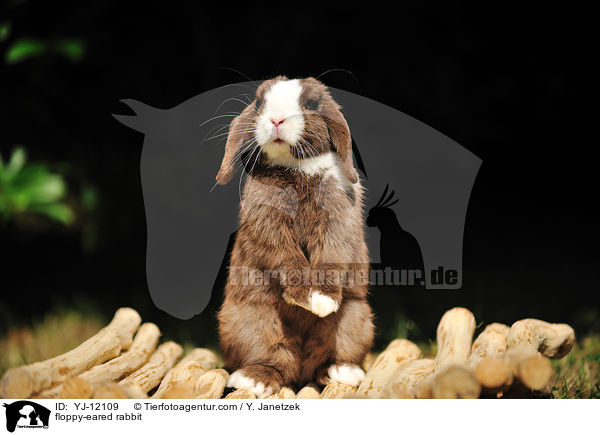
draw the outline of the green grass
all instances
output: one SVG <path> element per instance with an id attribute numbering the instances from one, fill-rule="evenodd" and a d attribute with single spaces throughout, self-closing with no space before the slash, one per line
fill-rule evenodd
<path id="1" fill-rule="evenodd" d="M 591 398 L 600 399 L 600 335 L 590 335 L 579 342 L 569 354 L 560 360 L 553 361 L 553 365 L 556 370 L 556 381 L 552 391 L 553 398 Z"/>
<path id="2" fill-rule="evenodd" d="M 50 358 L 68 351 L 76 347 L 103 327 L 106 321 L 96 314 L 72 310 L 62 310 L 46 316 L 31 327 L 14 328 L 9 330 L 4 336 L 0 336 L 0 376 L 9 368 Z"/>
<path id="3" fill-rule="evenodd" d="M 109 322 L 111 318 L 106 318 L 88 307 L 81 309 L 63 309 L 47 315 L 41 320 L 36 322 L 30 327 L 12 328 L 4 335 L 0 335 L 0 378 L 9 368 L 51 358 L 71 350 L 96 333 Z M 209 346 L 204 346 L 200 343 L 195 344 L 181 336 L 177 341 L 183 348 L 184 355 L 188 353 L 195 347 L 206 347 L 214 351 L 220 359 L 219 350 Z M 168 340 L 170 338 L 162 336 L 161 342 Z"/>

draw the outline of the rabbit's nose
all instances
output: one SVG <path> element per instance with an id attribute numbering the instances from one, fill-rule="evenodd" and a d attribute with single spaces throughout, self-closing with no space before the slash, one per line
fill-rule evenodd
<path id="1" fill-rule="evenodd" d="M 285 119 L 286 118 L 277 118 L 275 119 L 271 118 L 271 121 L 277 128 L 280 124 L 284 123 Z"/>

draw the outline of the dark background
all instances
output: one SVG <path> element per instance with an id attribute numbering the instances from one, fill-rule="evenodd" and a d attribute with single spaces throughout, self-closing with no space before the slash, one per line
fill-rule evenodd
<path id="1" fill-rule="evenodd" d="M 10 35 L 0 43 L 0 151 L 5 159 L 15 145 L 24 145 L 31 161 L 45 161 L 68 178 L 70 200 L 75 204 L 86 188 L 94 189 L 99 203 L 93 211 L 78 210 L 76 225 L 67 228 L 53 222 L 32 230 L 10 222 L 0 225 L 0 330 L 29 323 L 58 306 L 93 307 L 108 316 L 119 306 L 129 305 L 139 310 L 145 320 L 157 322 L 168 337 L 194 340 L 199 344 L 214 343 L 216 298 L 202 316 L 186 321 L 176 320 L 154 308 L 145 283 L 145 220 L 139 170 L 142 136 L 115 121 L 110 113 L 130 113 L 118 100 L 129 97 L 160 108 L 170 108 L 198 94 L 224 84 L 285 74 L 292 77 L 315 76 L 335 68 L 352 72 L 333 71 L 322 76 L 324 83 L 375 99 L 415 117 L 457 141 L 484 160 L 470 200 L 464 239 L 463 290 L 429 291 L 412 297 L 411 305 L 377 313 L 380 338 L 395 334 L 388 325 L 412 319 L 416 325 L 408 333 L 419 338 L 434 337 L 438 317 L 448 308 L 460 304 L 473 310 L 479 322 L 512 322 L 526 316 L 573 324 L 579 334 L 600 330 L 597 296 L 598 235 L 596 155 L 597 72 L 592 62 L 597 55 L 591 11 L 573 6 L 526 8 L 503 5 L 490 9 L 472 9 L 464 6 L 399 3 L 394 11 L 384 4 L 347 2 L 342 6 L 302 3 L 224 4 L 222 9 L 199 2 L 125 2 L 113 0 L 70 1 L 4 1 L 0 22 L 11 22 Z M 4 54 L 15 41 L 25 37 L 51 41 L 74 37 L 85 44 L 84 56 L 78 61 L 50 52 L 13 64 L 4 63 Z"/>

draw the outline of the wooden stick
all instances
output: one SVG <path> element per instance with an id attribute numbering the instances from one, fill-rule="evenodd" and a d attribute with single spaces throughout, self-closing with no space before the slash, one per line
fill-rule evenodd
<path id="1" fill-rule="evenodd" d="M 429 399 L 436 398 L 440 399 L 451 398 L 478 398 L 481 392 L 481 387 L 471 370 L 463 366 L 450 366 L 440 373 L 434 374 L 427 377 L 416 385 L 416 397 L 419 399 Z"/>
<path id="2" fill-rule="evenodd" d="M 314 384 L 309 384 L 304 387 L 297 393 L 296 398 L 297 399 L 317 399 L 321 396 L 318 390 Z"/>
<path id="3" fill-rule="evenodd" d="M 182 394 L 182 385 L 188 386 L 190 391 L 193 393 L 195 385 L 199 377 L 203 375 L 208 370 L 215 368 L 217 363 L 217 359 L 213 352 L 206 349 L 197 348 L 192 351 L 167 373 L 156 392 L 152 397 L 155 398 L 164 398 L 163 395 L 169 390 L 178 385 L 180 392 L 177 394 Z M 174 392 L 169 395 L 173 396 Z"/>
<path id="4" fill-rule="evenodd" d="M 365 378 L 359 386 L 357 392 L 358 396 L 363 396 L 367 398 L 380 398 L 384 387 L 392 374 L 402 367 L 421 356 L 421 351 L 415 344 L 407 340 L 402 339 L 398 339 L 392 341 L 388 346 L 377 358 L 370 369 L 365 376 Z"/>
<path id="5" fill-rule="evenodd" d="M 194 361 L 187 361 L 179 363 L 167 373 L 161 382 L 157 391 L 151 398 L 162 398 L 164 393 L 165 393 L 176 386 L 188 385 L 192 393 L 195 385 L 195 384 L 199 377 L 203 375 L 206 371 L 201 368 L 200 364 Z"/>
<path id="6" fill-rule="evenodd" d="M 128 350 L 132 343 L 133 335 L 140 325 L 142 319 L 135 309 L 124 307 L 116 311 L 112 321 L 108 326 L 115 328 L 119 336 L 119 340 L 121 345 L 121 350 Z"/>
<path id="7" fill-rule="evenodd" d="M 508 335 L 508 349 L 528 345 L 533 347 L 545 356 L 553 359 L 560 358 L 567 354 L 573 347 L 575 340 L 575 335 L 574 331 L 569 325 L 563 324 L 553 324 L 535 319 L 525 319 L 517 321 L 513 324 Z"/>
<path id="8" fill-rule="evenodd" d="M 567 324 L 553 324 L 536 319 L 524 319 L 516 322 L 512 325 L 507 338 L 508 347 L 503 360 L 510 368 L 514 376 L 518 378 L 523 385 L 531 390 L 540 390 L 546 386 L 552 377 L 553 371 L 549 358 L 561 358 L 571 350 L 575 341 L 575 335 L 573 329 Z"/>
<path id="9" fill-rule="evenodd" d="M 116 383 L 111 381 L 103 382 L 97 384 L 94 388 L 92 398 L 95 399 L 127 399 L 128 396 L 122 387 Z"/>
<path id="10" fill-rule="evenodd" d="M 216 354 L 212 351 L 208 349 L 204 348 L 194 348 L 189 354 L 184 357 L 182 361 L 193 361 L 197 362 L 204 371 L 208 371 L 217 368 L 218 362 L 218 358 Z"/>
<path id="11" fill-rule="evenodd" d="M 129 399 L 148 399 L 146 392 L 141 389 L 138 385 L 132 384 L 120 384 L 122 385 L 116 384 L 119 386 Z"/>
<path id="12" fill-rule="evenodd" d="M 441 319 L 437 329 L 437 336 L 438 352 L 435 361 L 435 365 L 434 372 L 439 373 L 451 366 L 458 365 L 466 365 L 470 354 L 472 338 L 476 326 L 473 314 L 465 308 L 457 307 L 446 312 Z"/>
<path id="13" fill-rule="evenodd" d="M 102 382 L 93 386 L 94 390 L 92 398 L 95 399 L 148 399 L 148 396 L 137 385 L 127 384 L 120 385 L 112 381 L 105 381 L 107 382 Z"/>
<path id="14" fill-rule="evenodd" d="M 474 368 L 483 360 L 487 358 L 500 358 L 507 348 L 507 337 L 511 327 L 500 323 L 493 323 L 486 326 L 484 330 L 474 341 L 471 349 L 471 353 L 469 357 L 469 367 Z"/>
<path id="15" fill-rule="evenodd" d="M 384 388 L 382 394 L 382 398 L 416 398 L 416 385 L 422 380 L 433 373 L 434 369 L 434 359 L 417 359 L 396 371 L 390 378 Z"/>
<path id="16" fill-rule="evenodd" d="M 538 390 L 546 386 L 552 377 L 553 371 L 550 361 L 538 352 L 534 346 L 526 345 L 508 349 L 504 355 L 504 361 L 510 369 L 513 376 L 517 377 L 523 384 L 532 390 Z"/>
<path id="17" fill-rule="evenodd" d="M 503 355 L 507 348 L 507 337 L 511 327 L 500 323 L 493 323 L 486 326 L 485 330 L 474 340 L 471 350 L 468 367 L 473 370 L 473 374 L 482 387 L 486 394 L 496 394 L 512 383 L 512 376 L 511 371 L 508 367 L 502 360 Z"/>
<path id="18" fill-rule="evenodd" d="M 221 398 L 229 377 L 229 375 L 224 369 L 214 369 L 208 371 L 197 380 L 194 390 L 197 399 L 216 399 Z"/>
<path id="19" fill-rule="evenodd" d="M 510 368 L 502 359 L 496 358 L 486 358 L 479 361 L 474 370 L 474 375 L 478 382 L 480 383 L 487 394 L 498 393 L 513 383 L 513 375 Z"/>
<path id="20" fill-rule="evenodd" d="M 321 399 L 341 399 L 347 396 L 353 395 L 357 390 L 356 388 L 350 385 L 337 382 L 331 382 L 325 387 L 320 396 Z"/>
<path id="21" fill-rule="evenodd" d="M 287 387 L 282 387 L 279 391 L 279 392 L 272 394 L 266 397 L 266 399 L 293 399 L 296 397 L 296 393 L 291 389 Z"/>
<path id="22" fill-rule="evenodd" d="M 140 327 L 128 351 L 113 359 L 103 364 L 94 367 L 80 375 L 79 378 L 86 381 L 89 384 L 101 383 L 107 381 L 116 381 L 138 369 L 147 362 L 149 357 L 155 348 L 160 336 L 160 332 L 157 326 L 152 323 L 144 323 Z M 54 398 L 61 397 L 61 390 L 64 384 L 60 384 L 52 388 L 42 391 L 39 395 L 40 398 Z M 69 394 L 73 394 L 72 390 Z"/>
<path id="23" fill-rule="evenodd" d="M 417 399 L 433 399 L 433 386 L 435 379 L 435 375 L 431 374 L 420 381 L 415 385 L 415 394 Z"/>
<path id="24" fill-rule="evenodd" d="M 119 382 L 120 385 L 126 384 L 137 385 L 142 391 L 146 393 L 158 385 L 167 372 L 181 355 L 183 350 L 179 344 L 172 342 L 167 342 L 160 345 L 151 357 L 148 362 L 136 371 Z"/>
<path id="25" fill-rule="evenodd" d="M 168 389 L 161 393 L 160 399 L 193 399 L 195 396 L 194 390 L 192 385 L 187 384 L 174 384 Z M 152 398 L 156 398 L 153 395 Z"/>
<path id="26" fill-rule="evenodd" d="M 518 376 L 522 383 L 532 390 L 540 390 L 546 386 L 552 377 L 553 369 L 550 360 L 542 355 L 537 355 L 522 362 L 518 365 Z"/>
<path id="27" fill-rule="evenodd" d="M 78 377 L 68 379 L 64 382 L 64 386 L 58 398 L 65 399 L 85 399 L 89 398 L 96 399 L 148 399 L 148 397 L 139 387 L 132 385 L 120 385 L 112 381 L 101 382 L 94 384 L 90 384 L 86 381 Z M 40 398 L 37 395 L 32 398 Z"/>
<path id="28" fill-rule="evenodd" d="M 481 392 L 481 387 L 470 369 L 463 366 L 452 366 L 445 369 L 444 372 L 438 373 L 435 377 L 432 388 L 432 392 L 433 398 L 440 399 L 452 399 L 456 398 L 471 399 L 475 399 L 479 397 Z"/>
<path id="29" fill-rule="evenodd" d="M 476 326 L 473 314 L 467 309 L 458 306 L 446 312 L 442 317 L 438 325 L 436 338 L 438 346 L 438 352 L 434 361 L 434 372 L 417 383 L 414 390 L 417 398 L 434 398 L 438 395 L 462 397 L 471 394 L 474 387 L 471 381 L 474 376 L 466 376 L 460 368 L 466 370 L 471 350 L 472 337 Z M 465 386 L 461 387 L 458 381 L 453 381 L 455 379 L 467 382 Z M 454 386 L 458 389 L 453 392 L 448 390 Z"/>
<path id="30" fill-rule="evenodd" d="M 248 389 L 244 388 L 240 388 L 233 391 L 228 394 L 225 398 L 226 399 L 256 399 L 256 397 L 255 393 Z"/>
<path id="31" fill-rule="evenodd" d="M 91 398 L 94 391 L 94 388 L 88 382 L 84 380 L 79 377 L 72 377 L 74 378 L 69 378 L 63 383 L 61 388 L 59 397 L 62 399 L 87 399 Z"/>
<path id="32" fill-rule="evenodd" d="M 50 359 L 29 365 L 9 369 L 0 380 L 0 397 L 7 398 L 26 398 L 32 395 L 64 381 L 69 377 L 73 377 L 96 365 L 100 364 L 119 355 L 122 348 L 129 345 L 133 334 L 141 321 L 139 314 L 130 308 L 121 308 L 116 313 L 110 324 L 76 348 L 66 353 Z"/>
<path id="33" fill-rule="evenodd" d="M 159 329 L 154 323 L 144 323 L 139 329 L 128 351 L 122 354 L 118 357 L 101 365 L 94 367 L 86 372 L 82 373 L 81 377 L 91 383 L 97 383 L 105 381 L 114 381 L 122 378 L 132 373 L 146 363 L 155 349 L 161 334 Z"/>

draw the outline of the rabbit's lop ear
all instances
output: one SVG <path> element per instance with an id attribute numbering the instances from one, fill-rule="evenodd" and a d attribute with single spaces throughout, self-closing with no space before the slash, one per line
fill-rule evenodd
<path id="1" fill-rule="evenodd" d="M 353 184 L 358 181 L 358 175 L 353 165 L 352 148 L 352 139 L 348 125 L 340 110 L 340 106 L 331 100 L 331 104 L 326 104 L 323 111 L 324 118 L 329 130 L 330 137 L 340 157 L 342 171 L 347 179 Z"/>
<path id="2" fill-rule="evenodd" d="M 216 178 L 218 184 L 222 185 L 226 185 L 231 179 L 235 170 L 235 160 L 239 155 L 243 148 L 243 144 L 247 142 L 251 137 L 251 133 L 248 124 L 253 122 L 255 110 L 255 102 L 252 102 L 231 122 L 225 147 L 225 151 L 221 166 Z"/>

